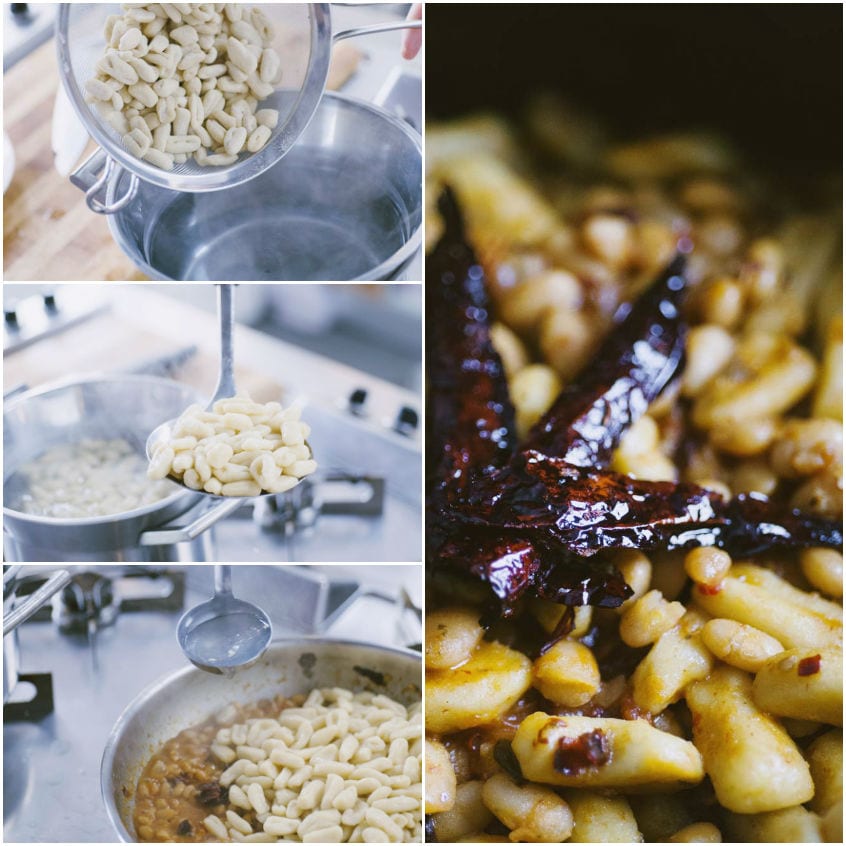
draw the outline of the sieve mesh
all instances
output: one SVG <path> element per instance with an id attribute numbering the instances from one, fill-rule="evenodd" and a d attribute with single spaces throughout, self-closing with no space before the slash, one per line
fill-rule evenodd
<path id="1" fill-rule="evenodd" d="M 322 95 L 328 69 L 331 46 L 331 24 L 328 4 L 257 4 L 274 27 L 273 46 L 280 57 L 282 77 L 274 93 L 260 103 L 259 108 L 273 108 L 279 110 L 279 121 L 266 146 L 256 154 L 242 152 L 234 164 L 222 167 L 200 167 L 192 158 L 167 172 L 133 156 L 124 149 L 119 133 L 99 115 L 93 106 L 85 102 L 85 83 L 96 74 L 95 67 L 105 49 L 104 29 L 107 16 L 123 12 L 119 4 L 62 4 L 59 15 L 57 45 L 60 72 L 71 101 L 89 133 L 113 159 L 145 181 L 174 190 L 196 192 L 217 190 L 246 182 L 275 164 L 293 145 L 310 120 Z"/>

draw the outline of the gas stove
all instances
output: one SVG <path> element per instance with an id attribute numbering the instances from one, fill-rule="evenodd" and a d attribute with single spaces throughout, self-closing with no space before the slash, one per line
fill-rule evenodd
<path id="1" fill-rule="evenodd" d="M 199 534 L 176 531 L 206 517 L 210 503 L 204 502 L 156 532 L 155 545 L 146 532 L 142 547 L 156 550 L 142 556 L 143 548 L 110 560 L 197 562 L 212 561 L 421 561 L 422 551 L 421 493 L 422 489 L 420 396 L 255 330 L 239 327 L 239 362 L 256 379 L 278 379 L 278 362 L 284 362 L 285 403 L 303 400 L 305 418 L 312 428 L 309 440 L 320 464 L 318 474 L 285 495 L 242 506 Z M 30 318 L 44 310 L 40 296 L 3 304 L 15 314 L 16 332 L 26 335 L 31 346 L 8 355 L 3 368 L 11 393 L 20 393 L 28 384 L 68 377 L 62 368 L 51 365 L 64 337 L 86 344 L 84 333 L 114 332 L 113 324 L 127 325 L 126 338 L 149 332 L 150 316 L 156 314 L 156 343 L 143 342 L 123 360 L 115 340 L 117 373 L 182 378 L 183 371 L 205 386 L 209 359 L 208 346 L 213 317 L 155 292 L 152 285 L 130 290 L 127 285 L 106 304 L 102 297 L 84 295 L 82 287 L 62 291 L 55 310 L 63 325 L 46 329 Z M 64 561 L 64 551 L 36 554 L 20 546 L 7 524 L 4 544 L 7 561 Z M 69 550 L 74 560 L 105 560 L 79 550 Z M 87 367 L 94 356 L 81 358 L 76 367 Z M 7 479 L 13 468 L 7 457 L 3 472 Z"/>
<path id="2" fill-rule="evenodd" d="M 417 438 L 418 411 L 411 407 L 398 408 L 394 419 L 373 424 L 355 414 L 359 393 L 352 391 L 349 409 L 339 417 L 335 410 L 309 406 L 307 419 L 312 428 L 309 438 L 316 455 L 321 455 L 328 470 L 312 485 L 298 486 L 286 496 L 261 501 L 215 526 L 216 560 L 339 561 L 419 561 L 421 557 L 421 472 L 420 447 Z"/>
<path id="3" fill-rule="evenodd" d="M 4 710 L 4 842 L 114 842 L 115 834 L 108 822 L 100 794 L 99 761 L 110 729 L 133 698 L 155 680 L 186 665 L 175 639 L 176 624 L 184 610 L 208 598 L 212 594 L 213 567 L 201 565 L 160 567 L 107 565 L 93 567 L 73 566 L 74 581 L 53 599 L 52 610 L 41 612 L 18 628 L 21 678 L 33 673 L 50 680 L 52 702 L 36 701 L 33 717 L 22 718 L 20 703 L 33 693 L 28 683 L 20 681 L 10 697 L 19 707 Z M 260 606 L 270 615 L 275 637 L 294 637 L 314 634 L 386 645 L 419 646 L 422 638 L 419 609 L 423 594 L 420 565 L 242 566 L 233 567 L 233 593 Z M 45 577 L 45 567 L 23 566 L 20 577 L 30 584 Z"/>

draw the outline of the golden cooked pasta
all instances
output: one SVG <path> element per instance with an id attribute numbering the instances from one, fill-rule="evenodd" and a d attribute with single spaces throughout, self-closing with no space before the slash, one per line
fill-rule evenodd
<path id="1" fill-rule="evenodd" d="M 721 550 L 599 553 L 617 567 L 635 594 L 619 609 L 578 609 L 564 638 L 557 633 L 566 609 L 541 599 L 522 600 L 509 620 L 483 618 L 484 588 L 443 575 L 429 586 L 427 627 L 426 764 L 430 839 L 441 842 L 842 841 L 842 553 L 816 547 L 736 560 Z M 578 132 L 547 99 L 534 106 L 527 129 L 558 162 L 538 168 L 509 124 L 487 115 L 430 128 L 428 195 L 450 184 L 467 222 L 470 240 L 485 268 L 495 313 L 491 339 L 503 361 L 521 436 L 545 413 L 559 391 L 589 362 L 622 303 L 632 301 L 672 256 L 680 237 L 688 246 L 687 360 L 681 373 L 623 438 L 613 457 L 612 469 L 641 479 L 691 482 L 730 496 L 755 490 L 812 514 L 837 519 L 842 515 L 842 280 L 837 264 L 838 213 L 772 216 L 761 183 L 748 180 L 727 145 L 697 136 L 668 137 L 621 145 L 577 145 Z M 427 223 L 430 247 L 442 232 L 436 212 Z"/>

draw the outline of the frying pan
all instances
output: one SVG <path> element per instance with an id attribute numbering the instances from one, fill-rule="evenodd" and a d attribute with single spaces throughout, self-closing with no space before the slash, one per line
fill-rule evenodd
<path id="1" fill-rule="evenodd" d="M 199 723 L 231 703 L 246 704 L 277 695 L 290 696 L 322 687 L 340 686 L 351 690 L 383 693 L 407 705 L 420 700 L 422 685 L 421 654 L 412 651 L 341 640 L 303 639 L 275 641 L 258 662 L 229 679 L 188 666 L 159 680 L 140 694 L 122 713 L 107 740 L 101 766 L 101 789 L 108 816 L 121 842 L 134 842 L 136 838 L 132 821 L 135 787 L 146 763 L 163 744 L 183 730 Z"/>

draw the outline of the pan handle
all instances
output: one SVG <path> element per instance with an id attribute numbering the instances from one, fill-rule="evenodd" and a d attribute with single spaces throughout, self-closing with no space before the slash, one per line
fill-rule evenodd
<path id="1" fill-rule="evenodd" d="M 354 37 L 371 34 L 403 29 L 418 29 L 422 28 L 422 20 L 402 20 L 364 26 L 344 30 L 333 35 L 333 41 L 335 42 Z"/>
<path id="2" fill-rule="evenodd" d="M 111 203 L 105 203 L 96 196 L 105 188 L 107 192 L 113 177 L 120 173 L 120 166 L 101 149 L 97 149 L 79 168 L 70 175 L 70 179 L 73 184 L 85 192 L 86 202 L 89 208 L 97 214 L 112 214 L 124 208 L 136 195 L 139 183 L 137 175 L 130 173 L 130 180 L 125 194 Z"/>
<path id="3" fill-rule="evenodd" d="M 228 498 L 205 512 L 187 526 L 149 530 L 142 533 L 138 542 L 143 546 L 153 546 L 170 545 L 193 540 L 220 520 L 230 515 L 243 505 L 246 500 L 242 498 Z"/>
<path id="4" fill-rule="evenodd" d="M 71 579 L 71 573 L 66 570 L 58 570 L 36 591 L 19 606 L 3 618 L 3 635 L 5 636 L 30 617 L 46 603 L 52 596 L 66 585 Z"/>

